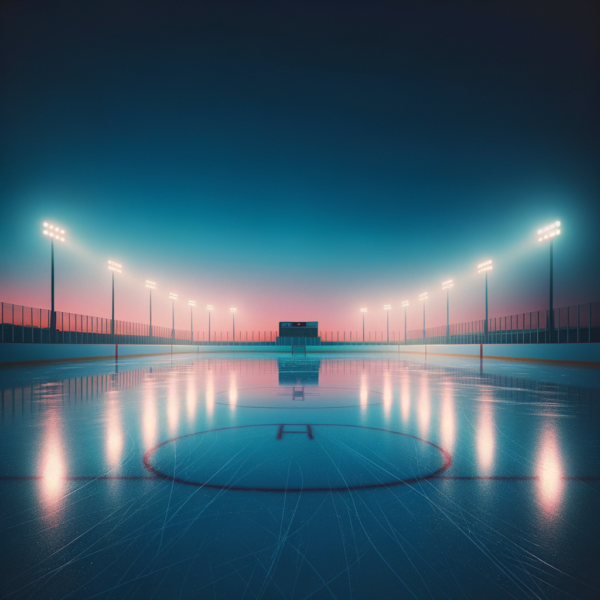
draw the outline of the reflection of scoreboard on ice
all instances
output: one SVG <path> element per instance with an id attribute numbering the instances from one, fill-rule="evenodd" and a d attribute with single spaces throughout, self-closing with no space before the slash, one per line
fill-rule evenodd
<path id="1" fill-rule="evenodd" d="M 320 345 L 320 338 L 318 332 L 318 322 L 287 321 L 279 323 L 279 335 L 277 339 L 277 344 L 282 345 L 291 345 L 295 344 L 306 345 Z"/>

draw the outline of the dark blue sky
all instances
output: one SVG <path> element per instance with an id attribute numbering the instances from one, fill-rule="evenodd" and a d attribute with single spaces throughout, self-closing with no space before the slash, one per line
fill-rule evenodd
<path id="1" fill-rule="evenodd" d="M 118 317 L 146 322 L 145 278 L 159 282 L 155 321 L 169 323 L 168 291 L 216 305 L 215 322 L 224 330 L 229 324 L 228 307 L 236 305 L 241 329 L 274 329 L 278 319 L 318 319 L 327 330 L 359 329 L 361 305 L 369 307 L 369 325 L 381 332 L 385 318 L 382 307 L 429 292 L 429 325 L 444 324 L 443 279 L 454 277 L 453 320 L 482 317 L 482 283 L 474 268 L 479 261 L 492 257 L 496 266 L 490 281 L 490 311 L 493 316 L 547 307 L 548 253 L 534 241 L 536 228 L 559 218 L 564 233 L 556 245 L 556 304 L 599 300 L 600 215 L 598 9 L 594 2 L 489 2 L 377 2 L 3 2 L 0 6 L 0 55 L 3 75 L 0 102 L 0 185 L 5 231 L 0 240 L 2 300 L 48 307 L 48 247 L 40 232 L 40 222 L 53 219 L 69 231 L 68 241 L 57 255 L 57 308 L 102 316 L 110 315 L 110 284 L 105 260 L 113 258 L 126 266 L 118 288 Z M 419 327 L 421 314 L 414 308 L 409 326 Z M 393 312 L 392 327 L 400 329 L 400 310 Z M 183 306 L 177 315 L 182 327 L 188 322 Z"/>

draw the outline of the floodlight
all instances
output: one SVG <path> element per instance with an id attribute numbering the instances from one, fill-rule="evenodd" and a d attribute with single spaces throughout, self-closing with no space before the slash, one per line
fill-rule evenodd
<path id="1" fill-rule="evenodd" d="M 230 311 L 233 313 L 235 313 L 237 309 L 235 308 L 230 308 Z"/>
<path id="2" fill-rule="evenodd" d="M 452 278 L 442 283 L 442 286 L 444 290 L 452 288 L 454 286 Z"/>
<path id="3" fill-rule="evenodd" d="M 145 287 L 151 289 L 156 289 L 156 283 L 152 281 L 148 280 L 146 280 L 146 284 Z"/>
<path id="4" fill-rule="evenodd" d="M 65 242 L 64 233 L 65 235 L 65 230 L 58 226 L 55 226 L 47 222 L 43 222 L 43 235 L 47 236 L 58 241 Z"/>
<path id="5" fill-rule="evenodd" d="M 556 221 L 550 224 L 543 228 L 537 230 L 538 238 L 538 242 L 541 242 L 547 239 L 551 239 L 561 234 L 560 221 Z"/>
<path id="6" fill-rule="evenodd" d="M 409 306 L 409 301 L 403 301 L 402 303 L 402 307 L 406 307 Z"/>
<path id="7" fill-rule="evenodd" d="M 122 273 L 122 265 L 113 261 L 109 260 L 108 261 L 108 270 L 119 273 Z"/>
<path id="8" fill-rule="evenodd" d="M 196 305 L 196 301 L 194 301 L 190 300 L 189 302 L 188 300 L 188 305 L 191 306 L 195 307 Z"/>
<path id="9" fill-rule="evenodd" d="M 427 300 L 428 298 L 428 293 L 426 292 L 423 293 L 419 295 L 419 300 Z"/>
<path id="10" fill-rule="evenodd" d="M 214 310 L 214 306 L 212 305 L 208 305 L 207 304 L 206 309 L 210 311 Z"/>
<path id="11" fill-rule="evenodd" d="M 170 293 L 169 296 L 169 298 L 173 300 L 177 300 L 178 298 L 178 294 L 172 293 Z"/>
<path id="12" fill-rule="evenodd" d="M 360 312 L 365 313 L 367 312 L 367 308 L 362 308 L 361 307 Z"/>
<path id="13" fill-rule="evenodd" d="M 480 273 L 492 270 L 493 267 L 492 260 L 488 260 L 483 262 L 478 265 L 478 273 Z"/>

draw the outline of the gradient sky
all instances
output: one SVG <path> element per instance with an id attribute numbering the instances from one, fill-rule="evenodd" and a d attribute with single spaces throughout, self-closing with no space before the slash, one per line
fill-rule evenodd
<path id="1" fill-rule="evenodd" d="M 600 300 L 600 243 L 599 10 L 597 2 L 475 2 L 330 2 L 32 1 L 14 0 L 0 3 L 0 195 L 4 219 L 0 247 L 1 300 L 49 308 L 49 246 L 41 234 L 42 221 L 59 222 L 69 234 L 56 256 L 56 309 L 110 317 L 109 258 L 123 263 L 125 272 L 117 280 L 116 318 L 148 322 L 146 278 L 156 280 L 154 323 L 170 325 L 169 291 L 180 293 L 176 326 L 189 326 L 188 298 L 198 301 L 198 328 L 205 324 L 205 303 L 215 304 L 214 329 L 230 328 L 229 306 L 237 306 L 237 330 L 274 330 L 281 319 L 318 320 L 322 330 L 360 330 L 360 306 L 368 307 L 368 330 L 385 329 L 384 303 L 392 304 L 391 329 L 401 329 L 401 300 L 410 299 L 409 329 L 422 326 L 418 294 L 428 291 L 428 326 L 445 324 L 445 295 L 440 282 L 453 277 L 451 321 L 483 317 L 483 280 L 476 272 L 476 263 L 492 257 L 496 266 L 490 277 L 490 316 L 548 307 L 548 247 L 536 244 L 535 229 L 559 218 L 564 232 L 555 245 L 555 306 Z"/>

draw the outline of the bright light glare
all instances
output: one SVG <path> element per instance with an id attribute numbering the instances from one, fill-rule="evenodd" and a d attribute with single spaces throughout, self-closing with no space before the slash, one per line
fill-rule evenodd
<path id="1" fill-rule="evenodd" d="M 367 308 L 362 308 L 359 310 L 363 313 L 366 313 L 367 312 Z"/>
<path id="2" fill-rule="evenodd" d="M 237 309 L 235 308 L 230 308 L 230 311 L 233 313 L 235 313 Z"/>
<path id="3" fill-rule="evenodd" d="M 547 239 L 551 239 L 556 236 L 560 235 L 561 231 L 559 228 L 561 224 L 560 221 L 556 221 L 550 224 L 543 228 L 537 230 L 538 238 L 538 242 L 541 242 Z"/>
<path id="4" fill-rule="evenodd" d="M 402 303 L 402 307 L 406 307 L 409 306 L 409 301 L 403 301 Z"/>
<path id="5" fill-rule="evenodd" d="M 428 299 L 428 293 L 426 292 L 423 293 L 419 295 L 419 300 L 424 300 Z"/>
<path id="6" fill-rule="evenodd" d="M 59 226 L 55 226 L 48 223 L 49 222 L 43 222 L 43 235 L 50 237 L 59 241 L 65 241 L 65 237 L 61 237 L 65 234 L 65 230 L 60 228 Z"/>
<path id="7" fill-rule="evenodd" d="M 391 305 L 384 305 L 384 310 L 389 310 L 391 309 Z"/>
<path id="8" fill-rule="evenodd" d="M 113 272 L 122 273 L 122 265 L 113 261 L 109 260 L 108 261 L 108 269 Z"/>
<path id="9" fill-rule="evenodd" d="M 190 300 L 189 302 L 188 300 L 188 305 L 192 306 L 196 306 L 196 301 L 194 301 Z"/>
<path id="10" fill-rule="evenodd" d="M 452 278 L 442 283 L 443 289 L 449 289 L 453 287 L 454 286 Z"/>
<path id="11" fill-rule="evenodd" d="M 151 289 L 156 289 L 156 283 L 152 281 L 148 280 L 146 280 L 146 286 L 144 287 Z"/>
<path id="12" fill-rule="evenodd" d="M 206 309 L 210 311 L 213 310 L 214 310 L 214 306 L 212 305 L 208 305 L 207 304 Z"/>
<path id="13" fill-rule="evenodd" d="M 170 293 L 169 296 L 169 298 L 173 300 L 177 300 L 178 298 L 178 294 L 172 293 Z"/>
<path id="14" fill-rule="evenodd" d="M 478 273 L 481 273 L 487 271 L 492 270 L 493 267 L 492 260 L 488 260 L 484 262 L 483 262 L 478 265 Z"/>

